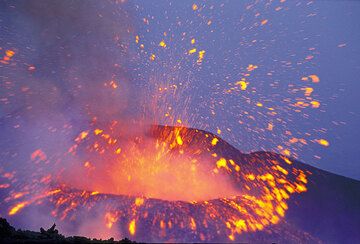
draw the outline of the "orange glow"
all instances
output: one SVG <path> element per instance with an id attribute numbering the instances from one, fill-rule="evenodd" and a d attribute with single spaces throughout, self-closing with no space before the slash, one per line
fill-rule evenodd
<path id="1" fill-rule="evenodd" d="M 144 199 L 143 198 L 139 198 L 139 197 L 135 199 L 135 204 L 136 206 L 140 206 L 144 204 Z"/>
<path id="2" fill-rule="evenodd" d="M 90 181 L 85 182 L 75 178 L 72 184 L 78 188 L 107 193 L 122 195 L 131 195 L 172 200 L 187 200 L 185 201 L 210 199 L 222 196 L 232 196 L 237 194 L 237 190 L 232 186 L 226 176 L 221 171 L 217 176 L 213 175 L 213 168 L 205 162 L 210 161 L 210 155 L 205 157 L 198 153 L 202 152 L 191 148 L 187 145 L 194 135 L 187 133 L 187 129 L 183 127 L 177 127 L 172 130 L 166 130 L 157 140 L 148 138 L 138 135 L 134 135 L 133 139 L 114 138 L 106 132 L 114 130 L 116 128 L 106 129 L 96 129 L 95 131 L 102 133 L 93 133 L 89 141 L 78 141 L 78 144 L 83 143 L 90 143 L 94 151 L 95 155 L 91 157 L 91 165 L 89 160 L 85 162 L 85 168 L 96 169 L 87 172 L 87 177 Z M 218 164 L 218 168 L 225 168 L 227 172 L 230 169 L 226 163 L 226 159 L 221 159 Z M 216 145 L 219 139 L 215 137 L 209 141 L 209 145 Z M 106 170 L 100 170 L 104 167 L 102 163 L 105 159 L 107 161 Z M 118 124 L 116 130 L 121 128 Z M 119 132 L 120 135 L 126 132 Z"/>
<path id="3" fill-rule="evenodd" d="M 118 218 L 116 214 L 111 212 L 107 212 L 105 215 L 105 223 L 106 227 L 110 229 L 112 228 L 113 224 L 117 222 Z"/>

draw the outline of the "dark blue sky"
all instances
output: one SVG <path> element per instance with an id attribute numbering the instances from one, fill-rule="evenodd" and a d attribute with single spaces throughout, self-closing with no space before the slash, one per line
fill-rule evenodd
<path id="1" fill-rule="evenodd" d="M 216 133 L 218 126 L 222 131 L 222 136 L 242 150 L 251 151 L 264 149 L 272 150 L 290 138 L 283 135 L 286 130 L 293 131 L 294 137 L 307 139 L 309 145 L 303 146 L 291 145 L 301 159 L 305 162 L 327 170 L 359 179 L 360 173 L 358 152 L 360 135 L 358 127 L 360 120 L 358 92 L 359 84 L 357 80 L 360 74 L 359 58 L 360 54 L 360 1 L 287 1 L 283 3 L 279 1 L 260 1 L 256 4 L 252 1 L 213 1 L 203 2 L 181 1 L 135 1 L 137 20 L 135 34 L 140 35 L 140 43 L 144 44 L 147 54 L 140 54 L 142 61 L 139 68 L 141 80 L 146 83 L 150 77 L 156 76 L 156 80 L 160 83 L 173 79 L 175 83 L 189 81 L 191 89 L 183 97 L 190 97 L 192 101 L 186 106 L 187 114 L 194 115 L 194 119 L 189 121 L 190 126 L 204 128 Z M 314 89 L 312 96 L 322 104 L 319 109 L 306 109 L 299 113 L 281 100 L 288 98 L 295 100 L 299 97 L 299 93 L 289 93 L 289 86 L 300 87 L 310 86 Z M 240 79 L 245 67 L 253 63 L 259 67 L 249 78 L 249 87 L 256 88 L 256 94 L 234 95 L 224 94 L 224 90 L 229 88 L 228 84 Z M 272 117 L 253 105 L 254 101 L 259 101 L 272 107 L 277 107 L 278 117 L 284 122 L 275 124 L 272 134 L 260 131 Z M 196 57 L 183 55 L 193 47 L 206 51 L 204 60 L 201 66 L 195 64 Z M 300 78 L 315 73 L 320 79 L 319 83 L 310 85 L 302 83 Z M 329 141 L 330 146 L 326 148 L 310 140 L 321 137 Z M 237 122 L 246 112 L 254 116 L 255 120 L 243 118 L 244 125 Z M 150 63 L 145 57 L 151 53 L 155 53 L 157 60 Z M 158 43 L 163 39 L 167 43 L 166 51 L 159 48 Z M 215 104 L 216 116 L 210 115 L 209 108 L 211 104 Z M 181 115 L 185 104 L 176 102 Z M 191 9 L 194 2 L 199 7 L 195 12 Z M 194 46 L 189 42 L 193 37 L 197 41 Z M 269 21 L 263 26 L 258 24 L 265 19 Z M 150 24 L 143 24 L 143 17 L 148 20 Z M 309 55 L 314 57 L 308 61 L 304 60 Z M 311 136 L 303 135 L 311 132 Z M 252 103 L 247 104 L 249 98 Z M 210 19 L 212 24 L 207 24 Z"/>

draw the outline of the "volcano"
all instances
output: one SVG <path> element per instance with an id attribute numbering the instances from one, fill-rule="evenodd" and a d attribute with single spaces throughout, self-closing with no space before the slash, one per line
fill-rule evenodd
<path id="1" fill-rule="evenodd" d="M 94 168 L 107 172 L 94 177 L 89 173 L 72 169 L 60 171 L 72 179 L 66 180 L 61 176 L 43 179 L 39 177 L 38 184 L 44 182 L 52 187 L 31 192 L 21 183 L 21 179 L 8 183 L 8 178 L 2 178 L 1 185 L 10 185 L 0 189 L 1 203 L 1 215 L 6 217 L 13 225 L 25 228 L 32 228 L 31 220 L 35 218 L 47 220 L 46 216 L 51 216 L 64 234 L 111 235 L 130 236 L 134 241 L 151 242 L 256 242 L 261 241 L 284 242 L 333 242 L 352 243 L 360 240 L 360 182 L 324 171 L 276 153 L 262 151 L 245 154 L 216 135 L 206 131 L 182 127 L 160 126 L 152 126 L 142 135 L 127 135 L 124 139 L 114 136 L 122 134 L 113 125 L 105 129 L 94 128 L 83 132 L 75 139 L 76 145 L 69 150 L 69 155 L 85 155 L 91 158 L 84 163 L 85 169 Z M 42 151 L 37 151 L 32 158 L 39 161 L 46 159 Z M 15 197 L 16 193 L 27 191 L 26 194 Z M 154 149 L 149 152 L 148 147 L 154 143 Z M 149 160 L 153 160 L 156 164 L 149 166 Z M 120 162 L 122 171 L 117 171 Z M 113 132 L 110 136 L 106 131 Z M 150 155 L 143 159 L 144 154 Z"/>

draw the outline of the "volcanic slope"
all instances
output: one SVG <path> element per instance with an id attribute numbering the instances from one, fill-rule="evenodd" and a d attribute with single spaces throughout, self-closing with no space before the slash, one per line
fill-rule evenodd
<path id="1" fill-rule="evenodd" d="M 168 151 L 172 156 L 188 154 L 197 159 L 206 158 L 210 171 L 209 176 L 212 180 L 226 180 L 238 193 L 232 196 L 226 195 L 211 199 L 192 201 L 163 199 L 146 196 L 114 194 L 87 191 L 70 185 L 58 185 L 53 181 L 47 193 L 27 199 L 20 206 L 19 199 L 12 201 L 7 200 L 15 192 L 12 187 L 0 189 L 0 195 L 2 200 L 0 211 L 14 225 L 23 228 L 35 228 L 28 224 L 34 216 L 52 216 L 61 230 L 68 235 L 77 235 L 80 230 L 89 225 L 112 230 L 121 236 L 128 236 L 134 241 L 153 242 L 165 241 L 176 242 L 257 242 L 261 241 L 284 242 L 331 242 L 352 243 L 360 241 L 360 182 L 324 171 L 279 154 L 268 152 L 254 152 L 246 155 L 217 136 L 205 131 L 182 127 L 154 126 L 148 130 L 146 137 L 168 142 L 171 146 Z M 92 141 L 90 134 L 86 140 Z M 190 163 L 202 161 L 191 160 Z"/>

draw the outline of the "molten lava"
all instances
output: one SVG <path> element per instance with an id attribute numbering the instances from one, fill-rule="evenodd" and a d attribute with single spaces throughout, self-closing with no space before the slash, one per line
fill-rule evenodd
<path id="1" fill-rule="evenodd" d="M 249 155 L 243 154 L 215 135 L 198 130 L 181 127 L 155 126 L 132 129 L 116 120 L 108 125 L 101 125 L 94 122 L 89 129 L 79 133 L 64 159 L 57 164 L 58 169 L 57 173 L 40 177 L 40 181 L 31 186 L 23 186 L 22 194 L 14 192 L 5 200 L 11 204 L 8 215 L 15 215 L 33 207 L 45 205 L 53 207 L 52 216 L 67 223 L 91 222 L 93 226 L 102 226 L 106 229 L 119 231 L 109 233 L 102 231 L 96 235 L 130 235 L 137 240 L 149 241 L 205 241 L 236 240 L 236 236 L 242 233 L 260 231 L 277 225 L 284 216 L 288 208 L 287 202 L 293 194 L 306 191 L 307 173 L 294 167 L 288 158 L 271 153 L 254 153 Z M 38 164 L 48 162 L 45 152 L 39 149 L 33 153 L 32 160 Z M 91 215 L 101 216 L 95 219 L 89 219 Z"/>
<path id="2" fill-rule="evenodd" d="M 110 128 L 102 129 L 97 128 L 92 131 L 81 132 L 77 138 L 75 147 L 80 151 L 85 150 L 81 154 L 85 155 L 85 163 L 76 169 L 71 169 L 63 180 L 75 188 L 119 195 L 138 196 L 168 200 L 196 201 L 235 196 L 240 194 L 240 190 L 225 171 L 214 171 L 213 164 L 214 159 L 209 152 L 204 153 L 201 148 L 189 144 L 190 139 L 186 128 L 176 128 L 163 134 L 157 139 L 148 134 L 130 133 L 123 130 L 124 126 L 116 122 Z M 86 179 L 76 177 L 77 174 L 86 175 Z M 68 177 L 69 174 L 76 174 L 72 177 Z M 213 141 L 218 139 L 214 137 Z M 219 168 L 224 166 L 220 164 Z"/>

